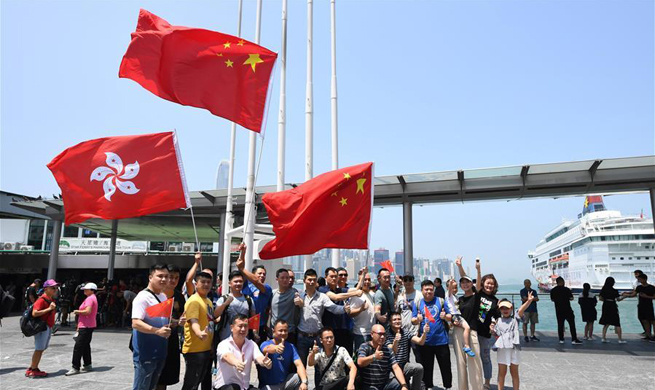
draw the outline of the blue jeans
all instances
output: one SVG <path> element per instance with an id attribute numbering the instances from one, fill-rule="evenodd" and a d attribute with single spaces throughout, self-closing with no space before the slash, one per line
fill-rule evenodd
<path id="1" fill-rule="evenodd" d="M 134 360 L 133 362 L 135 371 L 134 374 L 133 390 L 155 390 L 159 377 L 165 365 L 166 359 L 154 359 L 156 360 L 142 361 Z"/>
<path id="2" fill-rule="evenodd" d="M 491 338 L 489 338 L 478 335 L 478 339 L 480 346 L 480 356 L 482 363 L 483 369 L 484 379 L 491 379 L 492 375 L 492 363 L 490 354 L 491 350 L 492 342 Z"/>

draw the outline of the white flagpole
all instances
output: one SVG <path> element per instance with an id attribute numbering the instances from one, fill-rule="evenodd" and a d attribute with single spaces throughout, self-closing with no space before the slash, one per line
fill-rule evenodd
<path id="1" fill-rule="evenodd" d="M 307 0 L 307 51 L 306 94 L 306 109 L 305 113 L 306 125 L 306 140 L 305 179 L 310 180 L 313 176 L 313 63 L 312 65 L 313 53 L 313 0 Z M 313 255 L 304 255 L 305 270 L 313 267 Z"/>
<path id="2" fill-rule="evenodd" d="M 230 260 L 231 256 L 231 236 L 226 233 L 233 228 L 234 219 L 232 211 L 233 209 L 233 204 L 232 200 L 233 194 L 234 169 L 236 141 L 236 123 L 232 122 L 231 128 L 230 153 L 228 176 L 228 178 L 226 212 L 224 230 L 224 234 L 223 265 L 222 269 L 223 275 L 223 291 L 226 291 L 226 289 L 229 284 Z M 239 0 L 238 7 L 237 36 L 241 37 L 242 7 L 243 0 Z"/>
<path id="3" fill-rule="evenodd" d="M 279 107 L 278 128 L 278 163 L 277 186 L 277 191 L 283 191 L 285 182 L 285 153 L 286 119 L 286 68 L 287 34 L 287 0 L 282 0 L 282 37 L 280 58 L 281 60 L 280 87 Z"/>
<path id="4" fill-rule="evenodd" d="M 253 255 L 254 251 L 253 244 L 254 240 L 255 218 L 255 201 L 254 196 L 255 174 L 256 151 L 257 143 L 257 133 L 251 132 L 249 138 L 249 150 L 248 171 L 247 184 L 246 201 L 244 217 L 244 236 L 247 248 L 245 262 L 246 269 L 251 269 L 253 264 Z M 257 0 L 257 7 L 255 43 L 260 45 L 261 27 L 262 0 Z"/>
<path id="5" fill-rule="evenodd" d="M 338 157 L 338 126 L 337 103 L 337 87 L 336 64 L 336 11 L 335 0 L 330 0 L 331 28 L 331 69 L 332 73 L 331 80 L 331 126 L 332 158 L 332 170 L 335 170 L 339 168 Z M 331 261 L 332 267 L 338 268 L 340 265 L 340 249 L 332 249 L 331 253 L 332 255 Z"/>

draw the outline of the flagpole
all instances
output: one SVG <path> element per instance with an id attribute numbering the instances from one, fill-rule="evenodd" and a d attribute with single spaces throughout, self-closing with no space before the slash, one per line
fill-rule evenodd
<path id="1" fill-rule="evenodd" d="M 223 263 L 222 267 L 223 279 L 222 285 L 224 288 L 229 285 L 230 262 L 231 254 L 231 236 L 226 233 L 231 230 L 232 230 L 234 221 L 233 211 L 233 203 L 232 199 L 233 195 L 234 168 L 236 143 L 236 123 L 232 121 L 231 127 L 230 154 L 228 176 L 227 197 L 225 219 L 224 229 L 223 256 Z M 238 7 L 237 36 L 241 37 L 242 11 L 242 6 L 243 0 L 239 0 Z"/>
<path id="2" fill-rule="evenodd" d="M 307 49 L 306 92 L 306 109 L 305 113 L 306 129 L 306 138 L 305 173 L 305 180 L 307 181 L 313 178 L 313 71 L 313 66 L 312 62 L 313 52 L 313 0 L 307 0 Z M 313 267 L 313 255 L 304 255 L 305 270 Z"/>
<path id="3" fill-rule="evenodd" d="M 332 170 L 335 170 L 339 168 L 338 156 L 338 126 L 337 103 L 337 87 L 336 64 L 336 9 L 335 0 L 330 0 L 331 30 L 331 69 L 332 73 L 331 80 L 331 131 L 332 153 Z M 332 249 L 331 253 L 332 255 L 331 261 L 332 267 L 336 268 L 340 267 L 340 249 Z"/>
<path id="4" fill-rule="evenodd" d="M 287 0 L 282 0 L 282 37 L 280 58 L 281 62 L 280 83 L 279 111 L 278 124 L 278 163 L 277 186 L 277 191 L 283 191 L 285 182 L 285 148 L 286 126 L 286 68 L 287 34 Z"/>
<path id="5" fill-rule="evenodd" d="M 249 138 L 249 151 L 248 170 L 246 200 L 246 207 L 244 215 L 244 241 L 247 247 L 245 262 L 246 269 L 251 269 L 253 262 L 253 254 L 254 250 L 253 246 L 255 223 L 254 193 L 255 175 L 255 167 L 257 140 L 257 134 L 251 131 Z M 256 44 L 260 45 L 261 29 L 262 0 L 257 0 L 257 8 L 255 40 Z"/>

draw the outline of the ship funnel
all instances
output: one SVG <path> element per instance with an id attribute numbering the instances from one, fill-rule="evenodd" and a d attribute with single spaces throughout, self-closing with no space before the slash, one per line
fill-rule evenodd
<path id="1" fill-rule="evenodd" d="M 583 215 L 590 213 L 607 210 L 604 205 L 603 197 L 599 195 L 600 196 L 586 196 L 583 211 Z"/>

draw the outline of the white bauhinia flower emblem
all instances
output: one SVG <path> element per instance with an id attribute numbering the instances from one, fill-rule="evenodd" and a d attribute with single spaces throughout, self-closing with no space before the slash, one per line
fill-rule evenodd
<path id="1" fill-rule="evenodd" d="M 137 161 L 124 167 L 121 159 L 117 154 L 110 152 L 105 152 L 107 157 L 106 162 L 109 167 L 103 166 L 94 169 L 89 180 L 103 181 L 104 197 L 111 202 L 111 196 L 115 193 L 117 188 L 122 192 L 129 195 L 136 194 L 139 190 L 132 181 L 128 181 L 138 175 L 139 171 L 139 165 Z"/>

